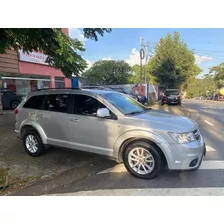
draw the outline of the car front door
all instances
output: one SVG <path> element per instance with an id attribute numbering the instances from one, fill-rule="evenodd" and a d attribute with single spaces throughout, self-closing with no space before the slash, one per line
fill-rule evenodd
<path id="1" fill-rule="evenodd" d="M 69 147 L 70 138 L 69 125 L 69 120 L 68 116 L 70 108 L 70 105 L 71 95 L 67 94 L 48 94 L 50 95 L 46 95 L 41 109 L 37 111 L 37 115 L 38 122 L 43 129 L 46 135 L 48 144 L 63 147 Z"/>
<path id="2" fill-rule="evenodd" d="M 114 127 L 114 123 L 115 121 L 113 117 L 109 118 L 100 118 L 96 116 L 97 110 L 101 108 L 106 108 L 106 106 L 97 99 L 91 96 L 86 95 L 82 94 L 74 94 L 74 113 L 69 115 L 70 118 L 69 121 L 70 132 L 72 144 L 72 148 L 84 151 L 100 154 L 104 155 L 113 156 Z"/>

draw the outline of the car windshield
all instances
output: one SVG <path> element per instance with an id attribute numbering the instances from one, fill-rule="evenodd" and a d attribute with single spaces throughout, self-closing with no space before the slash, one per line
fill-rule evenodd
<path id="1" fill-rule="evenodd" d="M 128 96 L 117 93 L 106 93 L 102 95 L 102 97 L 112 104 L 115 107 L 122 113 L 126 115 L 131 115 L 145 112 L 149 110 Z"/>
<path id="2" fill-rule="evenodd" d="M 166 91 L 165 94 L 167 96 L 175 95 L 179 95 L 179 91 L 177 90 L 168 90 L 170 91 Z"/>

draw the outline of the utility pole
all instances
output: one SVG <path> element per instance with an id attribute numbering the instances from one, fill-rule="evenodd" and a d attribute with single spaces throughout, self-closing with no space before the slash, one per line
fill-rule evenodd
<path id="1" fill-rule="evenodd" d="M 144 82 L 146 85 L 147 80 L 146 79 L 146 72 L 147 68 L 148 56 L 149 51 L 148 48 L 149 43 L 147 40 L 145 48 L 146 49 L 145 53 L 146 51 L 145 55 L 146 53 L 145 60 L 144 73 Z"/>
<path id="2" fill-rule="evenodd" d="M 142 82 L 142 80 L 145 84 L 146 82 L 146 70 L 148 58 L 149 51 L 148 47 L 149 43 L 147 40 L 146 44 L 143 43 L 143 39 L 141 35 L 140 37 L 140 82 Z M 142 65 L 143 67 L 142 60 L 144 60 L 145 58 L 144 71 L 144 80 L 143 79 L 143 70 Z"/>
<path id="3" fill-rule="evenodd" d="M 140 83 L 142 80 L 142 61 L 144 58 L 143 42 L 142 36 L 140 36 Z"/>

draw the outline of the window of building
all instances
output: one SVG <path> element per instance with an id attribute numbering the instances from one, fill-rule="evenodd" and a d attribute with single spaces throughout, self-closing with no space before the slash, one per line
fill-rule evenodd
<path id="1" fill-rule="evenodd" d="M 92 97 L 85 95 L 75 95 L 75 114 L 90 116 L 96 116 L 97 110 L 101 108 L 106 108 L 105 105 L 104 105 L 96 99 Z"/>
<path id="2" fill-rule="evenodd" d="M 64 78 L 60 77 L 55 77 L 55 88 L 65 88 L 65 85 Z"/>
<path id="3" fill-rule="evenodd" d="M 69 104 L 69 95 L 67 94 L 54 94 L 50 95 L 47 95 L 45 99 L 44 110 L 57 112 L 66 113 L 68 112 Z"/>
<path id="4" fill-rule="evenodd" d="M 41 109 L 41 106 L 43 102 L 44 96 L 42 95 L 38 95 L 40 96 L 34 96 L 29 99 L 24 105 L 23 107 L 25 108 L 34 109 Z"/>

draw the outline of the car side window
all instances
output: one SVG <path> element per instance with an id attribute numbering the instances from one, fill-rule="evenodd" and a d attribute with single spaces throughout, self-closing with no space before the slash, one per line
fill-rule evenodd
<path id="1" fill-rule="evenodd" d="M 66 113 L 68 113 L 69 103 L 69 95 L 67 94 L 50 94 L 45 96 L 45 101 L 43 109 L 44 110 L 55 112 Z"/>
<path id="2" fill-rule="evenodd" d="M 34 96 L 29 99 L 28 100 L 24 105 L 23 107 L 25 108 L 34 109 L 41 109 L 41 106 L 43 102 L 44 96 L 42 95 L 37 95 L 39 96 Z"/>
<path id="3" fill-rule="evenodd" d="M 98 109 L 102 108 L 106 108 L 106 106 L 104 105 L 96 99 L 90 96 L 84 95 L 75 95 L 75 109 L 74 113 L 76 114 L 88 116 L 96 116 L 97 112 Z"/>

